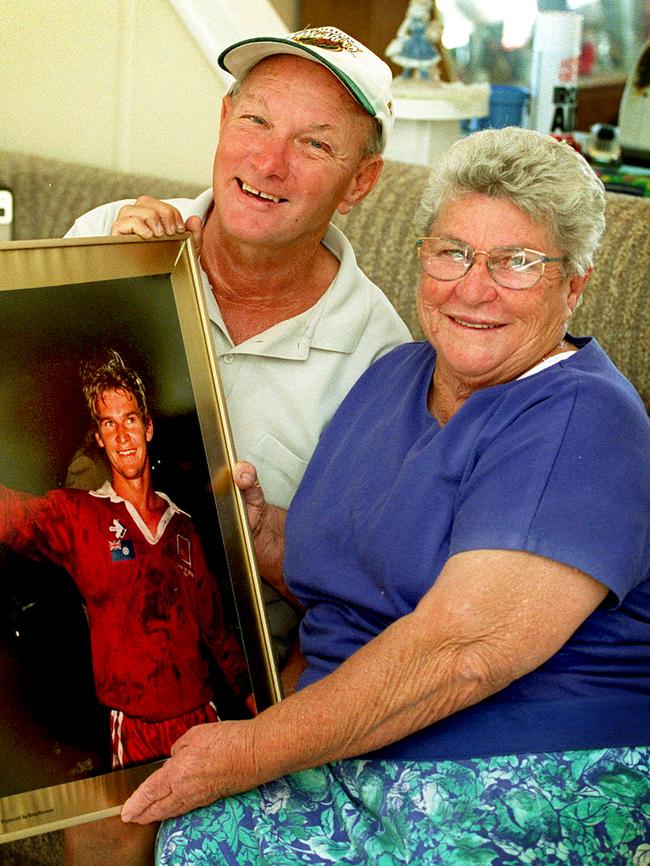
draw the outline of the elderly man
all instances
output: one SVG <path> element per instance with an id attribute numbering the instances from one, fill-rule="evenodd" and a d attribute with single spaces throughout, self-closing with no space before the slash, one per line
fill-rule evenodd
<path id="1" fill-rule="evenodd" d="M 160 202 L 146 197 L 104 205 L 77 219 L 68 237 L 136 234 L 148 238 L 192 230 L 200 257 L 201 274 L 238 456 L 256 464 L 269 502 L 287 508 L 322 431 L 354 382 L 375 359 L 411 337 L 385 296 L 360 271 L 348 240 L 329 222 L 334 212 L 347 213 L 373 189 L 381 173 L 383 149 L 392 125 L 389 67 L 359 42 L 333 27 L 320 27 L 277 38 L 251 39 L 228 47 L 219 58 L 219 63 L 236 77 L 235 85 L 223 101 L 219 141 L 214 160 L 212 188 L 195 199 Z M 282 658 L 298 615 L 267 587 L 271 628 Z M 80 833 L 74 863 L 92 863 L 84 854 L 84 836 Z M 100 852 L 103 866 L 113 862 L 107 841 Z M 140 862 L 120 852 L 115 863 Z"/>
<path id="2" fill-rule="evenodd" d="M 392 124 L 390 97 L 391 74 L 387 65 L 357 41 L 333 27 L 300 31 L 285 38 L 250 39 L 225 49 L 218 62 L 236 77 L 235 85 L 223 101 L 219 140 L 213 166 L 213 186 L 195 200 L 171 200 L 168 204 L 144 197 L 132 202 L 118 202 L 95 209 L 77 220 L 67 236 L 135 233 L 146 238 L 192 229 L 200 251 L 201 273 L 238 456 L 255 463 L 269 502 L 287 509 L 322 430 L 354 382 L 377 357 L 411 337 L 382 292 L 358 268 L 350 243 L 329 221 L 335 211 L 346 214 L 374 188 L 383 166 L 381 154 Z M 275 602 L 269 609 L 272 630 L 282 657 L 297 617 L 283 604 Z"/>

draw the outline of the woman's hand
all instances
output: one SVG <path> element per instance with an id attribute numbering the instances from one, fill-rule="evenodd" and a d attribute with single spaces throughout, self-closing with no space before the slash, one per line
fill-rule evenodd
<path id="1" fill-rule="evenodd" d="M 182 735 L 173 746 L 171 758 L 159 769 L 146 779 L 124 804 L 121 815 L 123 821 L 144 824 L 181 814 L 233 793 L 249 789 L 263 780 L 257 780 L 251 724 L 246 721 L 227 721 L 195 726 Z"/>
<path id="2" fill-rule="evenodd" d="M 202 222 L 200 216 L 191 216 L 184 222 L 180 213 L 175 207 L 170 204 L 148 196 L 140 196 L 133 205 L 126 205 L 121 208 L 111 228 L 111 236 L 135 234 L 144 239 L 155 237 L 171 236 L 189 231 L 192 235 L 197 254 L 200 252 L 202 237 Z"/>

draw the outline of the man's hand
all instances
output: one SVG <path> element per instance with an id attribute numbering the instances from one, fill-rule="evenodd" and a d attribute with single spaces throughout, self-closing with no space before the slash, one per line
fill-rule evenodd
<path id="1" fill-rule="evenodd" d="M 172 749 L 172 756 L 164 765 L 145 780 L 124 804 L 121 815 L 123 821 L 145 824 L 182 814 L 226 796 L 248 790 L 258 784 L 256 777 L 251 721 L 227 721 L 194 726 L 178 739 Z"/>
<path id="2" fill-rule="evenodd" d="M 236 485 L 243 492 L 250 526 L 254 536 L 263 533 L 265 522 L 268 518 L 271 507 L 267 505 L 263 491 L 257 476 L 256 468 L 251 463 L 240 461 L 234 465 L 233 476 Z"/>
<path id="3" fill-rule="evenodd" d="M 172 236 L 178 233 L 191 232 L 197 253 L 200 252 L 202 236 L 202 222 L 200 216 L 191 216 L 185 223 L 179 211 L 170 204 L 148 196 L 140 196 L 133 205 L 126 205 L 121 208 L 111 228 L 111 236 L 135 234 L 145 239 L 155 237 Z"/>
<path id="4" fill-rule="evenodd" d="M 296 608 L 302 610 L 301 602 L 287 589 L 282 573 L 282 567 L 284 555 L 284 526 L 286 513 L 283 509 L 267 503 L 254 466 L 246 461 L 240 461 L 234 465 L 233 476 L 235 483 L 243 493 L 261 576 Z"/>

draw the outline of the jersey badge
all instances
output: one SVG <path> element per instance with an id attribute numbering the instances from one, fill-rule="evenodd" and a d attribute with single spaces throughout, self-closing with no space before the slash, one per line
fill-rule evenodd
<path id="1" fill-rule="evenodd" d="M 112 562 L 121 562 L 136 559 L 133 541 L 129 539 L 122 539 L 115 541 L 109 541 L 109 546 Z"/>
<path id="2" fill-rule="evenodd" d="M 191 568 L 192 564 L 191 557 L 191 544 L 189 539 L 181 535 L 177 535 L 177 550 L 178 556 L 182 563 Z"/>

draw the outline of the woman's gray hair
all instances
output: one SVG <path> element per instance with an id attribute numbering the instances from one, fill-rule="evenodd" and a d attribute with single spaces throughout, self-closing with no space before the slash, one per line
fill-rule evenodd
<path id="1" fill-rule="evenodd" d="M 534 131 L 515 127 L 480 131 L 454 143 L 439 165 L 432 171 L 415 218 L 418 235 L 428 235 L 445 204 L 476 193 L 510 201 L 546 230 L 551 241 L 555 242 L 567 257 L 566 272 L 584 275 L 591 266 L 605 226 L 605 197 L 603 184 L 586 162 L 570 145 Z"/>

